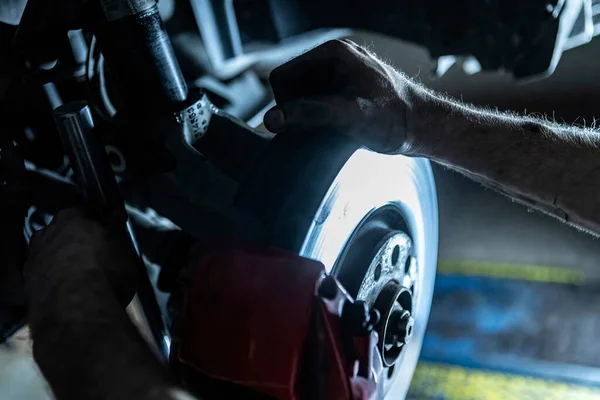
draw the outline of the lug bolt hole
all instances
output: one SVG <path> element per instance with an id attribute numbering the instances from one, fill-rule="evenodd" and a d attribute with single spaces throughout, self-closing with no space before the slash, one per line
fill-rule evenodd
<path id="1" fill-rule="evenodd" d="M 382 267 L 381 263 L 378 263 L 374 271 L 374 280 L 377 281 L 380 279 L 382 271 Z"/>
<path id="2" fill-rule="evenodd" d="M 404 268 L 404 272 L 405 274 L 409 274 L 411 265 L 412 263 L 412 259 L 414 259 L 410 256 L 408 256 L 406 260 Z"/>
<path id="3" fill-rule="evenodd" d="M 393 365 L 389 368 L 388 369 L 387 374 L 387 378 L 390 379 L 392 379 L 394 373 L 395 365 Z"/>
<path id="4" fill-rule="evenodd" d="M 398 262 L 399 261 L 400 249 L 398 245 L 396 245 L 393 250 L 392 252 L 391 261 L 392 265 L 394 265 L 395 266 Z"/>

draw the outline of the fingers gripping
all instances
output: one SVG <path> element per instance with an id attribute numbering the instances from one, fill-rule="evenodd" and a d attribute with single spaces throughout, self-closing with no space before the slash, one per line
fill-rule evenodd
<path id="1" fill-rule="evenodd" d="M 317 97 L 302 98 L 284 103 L 269 110 L 265 116 L 264 120 L 266 128 L 275 133 L 292 132 L 301 132 L 308 129 L 315 129 L 330 128 L 334 126 L 345 128 L 353 119 L 348 117 L 344 118 L 344 115 L 352 114 L 355 104 L 336 96 Z"/>
<path id="2" fill-rule="evenodd" d="M 266 128 L 276 133 L 308 127 L 322 126 L 330 121 L 338 108 L 343 112 L 342 107 L 348 107 L 337 96 L 343 84 L 343 79 L 339 79 L 340 70 L 344 63 L 352 62 L 351 54 L 357 52 L 360 47 L 348 40 L 333 40 L 325 43 L 273 70 L 270 76 L 270 82 L 278 105 L 266 113 L 264 121 Z"/>

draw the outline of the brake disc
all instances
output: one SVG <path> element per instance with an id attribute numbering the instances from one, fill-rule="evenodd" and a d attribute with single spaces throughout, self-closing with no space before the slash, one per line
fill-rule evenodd
<path id="1" fill-rule="evenodd" d="M 410 157 L 381 155 L 362 148 L 344 136 L 316 134 L 299 137 L 279 136 L 272 141 L 256 167 L 241 186 L 238 203 L 258 216 L 265 226 L 267 243 L 321 261 L 329 272 L 335 275 L 352 295 L 380 311 L 382 318 L 377 328 L 380 338 L 379 348 L 384 362 L 384 390 L 389 398 L 402 398 L 406 395 L 418 358 L 430 310 L 437 258 L 438 236 L 437 200 L 432 172 L 428 161 Z"/>

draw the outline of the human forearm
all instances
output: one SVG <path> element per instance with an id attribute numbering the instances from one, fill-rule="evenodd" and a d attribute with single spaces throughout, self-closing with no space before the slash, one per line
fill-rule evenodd
<path id="1" fill-rule="evenodd" d="M 426 157 L 457 170 L 513 198 L 586 229 L 600 233 L 600 169 L 599 132 L 569 127 L 534 118 L 477 109 L 443 97 L 424 88 L 380 60 L 370 51 L 347 40 L 327 42 L 272 71 L 270 80 L 277 103 L 265 116 L 265 127 L 278 134 L 303 134 L 307 132 L 342 132 L 376 152 Z"/>
<path id="2" fill-rule="evenodd" d="M 408 128 L 408 149 L 412 155 L 424 156 L 458 171 L 521 202 L 585 229 L 600 233 L 600 204 L 596 201 L 600 194 L 600 170 L 599 133 L 593 130 L 567 126 L 532 117 L 480 109 L 450 100 L 411 83 L 412 103 Z"/>

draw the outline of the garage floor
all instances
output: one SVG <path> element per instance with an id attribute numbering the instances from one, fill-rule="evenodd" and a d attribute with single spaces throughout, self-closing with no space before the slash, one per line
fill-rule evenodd
<path id="1" fill-rule="evenodd" d="M 27 330 L 23 330 L 13 336 L 7 344 L 0 345 L 0 400 L 50 400 L 51 396 L 46 384 L 36 366 L 31 355 L 31 349 Z"/>
<path id="2" fill-rule="evenodd" d="M 440 257 L 432 310 L 419 366 L 412 383 L 409 399 L 461 400 L 512 399 L 600 399 L 600 345 L 597 339 L 600 328 L 600 265 L 600 243 L 593 237 L 510 201 L 450 171 L 436 168 L 440 213 Z"/>

